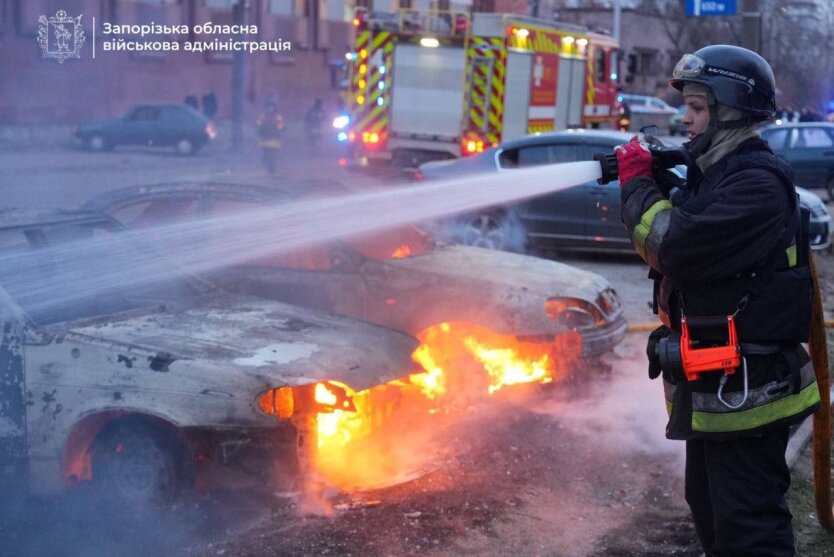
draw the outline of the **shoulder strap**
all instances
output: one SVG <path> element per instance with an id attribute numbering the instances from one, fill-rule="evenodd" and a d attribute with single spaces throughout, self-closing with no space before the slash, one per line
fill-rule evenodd
<path id="1" fill-rule="evenodd" d="M 726 175 L 752 168 L 764 169 L 771 172 L 778 177 L 786 191 L 789 202 L 792 206 L 790 218 L 787 222 L 781 240 L 773 250 L 765 263 L 758 269 L 751 273 L 748 291 L 749 296 L 754 299 L 760 294 L 770 276 L 785 262 L 785 252 L 795 243 L 797 251 L 797 265 L 807 265 L 808 253 L 808 215 L 807 211 L 800 211 L 798 196 L 794 187 L 792 176 L 792 172 L 785 162 L 772 155 L 772 159 L 768 160 L 755 152 L 737 157 L 726 168 Z"/>

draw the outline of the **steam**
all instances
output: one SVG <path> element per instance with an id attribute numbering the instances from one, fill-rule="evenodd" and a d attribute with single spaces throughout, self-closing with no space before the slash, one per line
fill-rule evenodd
<path id="1" fill-rule="evenodd" d="M 678 469 L 683 470 L 684 443 L 665 439 L 666 412 L 661 381 L 650 381 L 647 377 L 647 363 L 644 350 L 645 337 L 640 335 L 629 335 L 612 353 L 605 356 L 605 360 L 611 367 L 611 377 L 606 379 L 592 396 L 566 402 L 548 402 L 538 407 L 536 411 L 552 416 L 568 429 L 578 434 L 592 436 L 602 445 L 622 454 L 639 454 L 662 455 L 665 460 L 672 459 L 679 461 Z"/>

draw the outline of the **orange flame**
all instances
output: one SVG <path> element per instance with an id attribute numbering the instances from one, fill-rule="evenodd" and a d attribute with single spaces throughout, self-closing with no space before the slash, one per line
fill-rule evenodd
<path id="1" fill-rule="evenodd" d="M 476 359 L 482 363 L 486 371 L 492 379 L 492 383 L 487 387 L 490 395 L 506 386 L 527 383 L 548 383 L 553 381 L 554 370 L 551 368 L 549 354 L 544 354 L 537 359 L 523 358 L 513 348 L 489 348 L 484 346 L 472 337 L 467 337 L 463 343 L 471 350 Z"/>
<path id="2" fill-rule="evenodd" d="M 564 376 L 569 360 L 582 353 L 578 336 L 556 338 L 552 343 L 521 342 L 514 336 L 501 335 L 485 328 L 472 325 L 444 323 L 428 329 L 419 335 L 422 343 L 412 356 L 426 371 L 356 393 L 347 386 L 333 382 L 316 384 L 315 399 L 318 406 L 316 468 L 329 482 L 345 490 L 374 487 L 407 476 L 409 472 L 421 467 L 434 451 L 419 448 L 434 434 L 438 419 L 451 420 L 457 411 L 504 388 L 525 383 L 549 383 Z"/>
<path id="3" fill-rule="evenodd" d="M 405 258 L 411 255 L 412 251 L 410 245 L 405 244 L 398 247 L 392 252 L 391 257 L 396 259 Z"/>

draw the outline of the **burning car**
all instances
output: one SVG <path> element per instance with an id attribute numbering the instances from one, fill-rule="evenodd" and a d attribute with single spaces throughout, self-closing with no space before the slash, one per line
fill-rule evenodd
<path id="1" fill-rule="evenodd" d="M 527 256 L 436 242 L 416 227 L 408 226 L 395 230 L 321 244 L 244 262 L 218 272 L 212 279 L 230 289 L 322 309 L 397 329 L 423 339 L 435 327 L 452 324 L 459 328 L 477 328 L 489 335 L 502 335 L 508 343 L 530 342 L 548 346 L 571 337 L 581 344 L 578 354 L 587 358 L 608 352 L 625 336 L 627 325 L 618 295 L 603 277 L 565 264 Z M 212 217 L 239 213 L 283 200 L 283 195 L 271 189 L 250 185 L 214 183 L 174 183 L 125 188 L 95 198 L 85 207 L 108 213 L 131 229 L 204 219 L 205 226 L 211 227 Z M 223 241 L 222 233 L 205 230 L 206 242 Z M 275 235 L 281 235 L 281 222 L 275 222 Z"/>
<path id="2" fill-rule="evenodd" d="M 177 269 L 176 263 L 151 254 L 115 221 L 100 214 L 84 211 L 3 210 L 0 215 L 0 313 L 2 324 L 0 391 L 0 480 L 16 483 L 27 477 L 31 490 L 47 495 L 87 480 L 122 499 L 168 501 L 181 489 L 201 484 L 214 474 L 258 483 L 286 481 L 281 471 L 295 475 L 322 443 L 317 415 L 333 416 L 354 406 L 347 393 L 367 391 L 418 371 L 411 357 L 418 341 L 390 329 L 279 302 L 226 293 Z"/>

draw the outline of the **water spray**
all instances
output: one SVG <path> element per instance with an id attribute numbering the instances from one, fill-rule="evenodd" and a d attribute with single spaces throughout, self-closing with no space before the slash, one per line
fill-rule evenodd
<path id="1" fill-rule="evenodd" d="M 16 297 L 24 296 L 38 313 L 60 306 L 94 299 L 103 294 L 131 292 L 135 288 L 164 282 L 176 276 L 192 276 L 342 238 L 506 204 L 572 187 L 600 177 L 599 163 L 587 161 L 488 174 L 407 187 L 279 203 L 201 220 L 179 222 L 100 237 L 65 240 L 39 251 L 41 261 L 49 261 L 49 273 L 26 261 L 27 255 L 11 253 L 0 260 L 2 267 L 17 270 L 13 277 Z M 78 261 L 88 262 L 89 272 L 77 278 Z"/>

